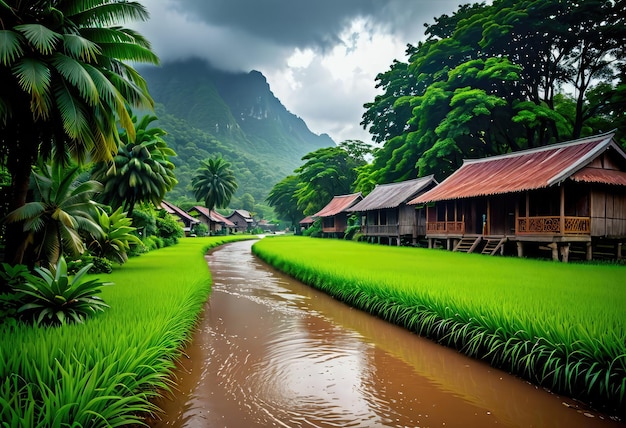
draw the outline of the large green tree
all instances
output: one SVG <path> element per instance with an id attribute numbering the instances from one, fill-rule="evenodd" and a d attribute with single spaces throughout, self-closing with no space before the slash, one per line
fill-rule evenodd
<path id="1" fill-rule="evenodd" d="M 135 127 L 136 133 L 135 138 L 131 139 L 129 133 L 125 132 L 120 135 L 121 141 L 118 152 L 112 163 L 106 162 L 101 162 L 96 165 L 93 172 L 93 177 L 104 185 L 104 189 L 100 196 L 103 202 L 111 206 L 115 209 L 121 207 L 128 213 L 131 218 L 136 203 L 145 202 L 151 202 L 158 207 L 166 193 L 172 189 L 177 182 L 174 173 L 174 164 L 169 160 L 170 156 L 176 156 L 175 152 L 169 148 L 163 138 L 165 131 L 157 127 L 149 127 L 152 122 L 157 120 L 156 116 L 145 114 Z M 133 123 L 136 123 L 137 118 L 133 116 Z"/>
<path id="2" fill-rule="evenodd" d="M 230 164 L 220 156 L 217 156 L 200 162 L 200 166 L 192 180 L 192 184 L 195 196 L 198 201 L 204 201 L 206 207 L 210 210 L 227 207 L 238 186 Z"/>
<path id="3" fill-rule="evenodd" d="M 626 44 L 626 1 L 587 0 L 582 2 L 565 2 L 558 0 L 497 0 L 490 4 L 463 5 L 451 16 L 443 15 L 426 28 L 426 41 L 407 48 L 408 62 L 394 61 L 390 70 L 377 76 L 377 84 L 384 92 L 366 105 L 362 123 L 383 146 L 375 155 L 373 166 L 362 170 L 372 182 L 391 182 L 434 173 L 440 180 L 458 168 L 463 158 L 477 158 L 542 145 L 612 129 L 609 118 L 619 121 L 623 114 L 623 69 L 625 61 L 624 48 Z M 366 177 L 360 176 L 359 182 L 367 182 Z"/>
<path id="4" fill-rule="evenodd" d="M 304 215 L 302 211 L 298 207 L 298 201 L 296 196 L 296 192 L 300 184 L 300 180 L 298 176 L 294 175 L 289 175 L 273 186 L 267 198 L 267 201 L 274 209 L 279 218 L 291 222 L 292 225 L 297 225 Z"/>
<path id="5" fill-rule="evenodd" d="M 368 146 L 360 140 L 346 140 L 337 146 L 319 149 L 309 153 L 301 159 L 305 162 L 302 166 L 295 170 L 300 182 L 295 193 L 298 203 L 298 208 L 306 215 L 311 215 L 318 211 L 331 200 L 334 196 L 351 193 L 354 189 L 354 184 L 357 177 L 357 169 L 366 163 L 365 157 L 369 152 Z"/>
<path id="6" fill-rule="evenodd" d="M 134 131 L 127 105 L 143 108 L 153 108 L 145 82 L 129 63 L 157 63 L 158 59 L 151 50 L 148 41 L 135 31 L 119 26 L 128 20 L 145 20 L 148 16 L 146 9 L 139 2 L 118 0 L 35 0 L 31 1 L 1 0 L 0 5 L 0 120 L 0 165 L 7 167 L 11 177 L 9 195 L 9 211 L 25 205 L 31 167 L 38 157 L 49 158 L 53 153 L 62 154 L 69 150 L 77 160 L 110 161 L 117 151 L 119 142 L 118 123 L 134 138 Z M 22 224 L 15 224 L 7 228 L 6 243 L 6 258 L 13 263 L 23 262 L 19 244 L 23 241 Z"/>

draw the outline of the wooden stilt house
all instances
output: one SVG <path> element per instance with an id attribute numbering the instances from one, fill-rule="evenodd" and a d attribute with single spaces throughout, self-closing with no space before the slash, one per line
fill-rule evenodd
<path id="1" fill-rule="evenodd" d="M 209 211 L 209 209 L 203 206 L 195 206 L 189 210 L 189 213 L 198 218 L 198 220 L 207 226 L 210 234 L 215 235 L 229 234 L 230 232 L 235 230 L 235 224 L 220 214 L 213 210 Z"/>
<path id="2" fill-rule="evenodd" d="M 322 218 L 322 234 L 329 235 L 336 237 L 342 237 L 347 227 L 347 223 L 348 213 L 347 209 L 363 199 L 361 192 L 352 194 L 336 196 L 322 209 L 312 216 L 314 219 L 318 218 Z"/>
<path id="3" fill-rule="evenodd" d="M 184 232 L 186 236 L 190 235 L 192 229 L 195 224 L 199 223 L 199 220 L 195 218 L 187 212 L 173 204 L 164 200 L 160 203 L 160 207 L 170 214 L 174 218 L 182 225 Z"/>
<path id="4" fill-rule="evenodd" d="M 437 183 L 433 176 L 431 176 L 395 183 L 377 185 L 364 199 L 351 207 L 347 211 L 361 214 L 361 232 L 368 241 L 392 245 L 411 244 L 416 244 L 419 237 L 424 237 L 426 233 L 425 214 L 424 210 L 416 210 L 414 205 L 410 206 L 406 203 L 421 194 L 433 188 Z"/>
<path id="5" fill-rule="evenodd" d="M 608 252 L 615 258 L 622 258 L 622 243 L 626 241 L 626 153 L 614 140 L 614 132 L 564 143 L 477 160 L 466 160 L 459 169 L 435 188 L 410 201 L 409 205 L 423 206 L 426 211 L 426 234 L 430 246 L 444 245 L 449 249 L 460 251 L 478 251 L 489 254 L 503 253 L 508 250 L 521 256 L 545 252 L 554 259 L 567 261 L 573 248 L 586 259 L 594 258 L 594 251 Z"/>

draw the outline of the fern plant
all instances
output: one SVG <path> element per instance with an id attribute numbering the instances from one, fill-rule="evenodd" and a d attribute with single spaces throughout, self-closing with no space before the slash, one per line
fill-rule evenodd
<path id="1" fill-rule="evenodd" d="M 64 257 L 60 257 L 54 269 L 49 269 L 41 267 L 36 268 L 34 274 L 25 274 L 26 281 L 17 284 L 13 287 L 15 291 L 23 293 L 24 297 L 24 304 L 17 310 L 23 319 L 32 321 L 38 324 L 63 325 L 69 321 L 82 323 L 88 315 L 92 315 L 109 307 L 98 295 L 101 291 L 101 287 L 113 283 L 103 282 L 95 278 L 84 278 L 93 264 L 86 265 L 72 277 L 67 274 L 67 264 Z"/>

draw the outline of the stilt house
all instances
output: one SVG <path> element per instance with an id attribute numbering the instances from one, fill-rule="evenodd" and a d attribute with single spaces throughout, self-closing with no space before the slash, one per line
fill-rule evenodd
<path id="1" fill-rule="evenodd" d="M 256 226 L 254 220 L 250 214 L 247 210 L 239 209 L 240 210 L 234 210 L 229 216 L 225 217 L 234 224 L 237 231 L 241 232 L 245 232 L 251 230 Z"/>
<path id="2" fill-rule="evenodd" d="M 197 216 L 198 220 L 207 226 L 210 234 L 228 234 L 230 231 L 235 229 L 235 224 L 220 214 L 213 210 L 209 211 L 209 209 L 203 206 L 195 206 L 188 211 L 191 215 Z"/>
<path id="3" fill-rule="evenodd" d="M 377 185 L 365 198 L 347 210 L 349 212 L 361 213 L 361 232 L 367 240 L 379 243 L 386 243 L 390 245 L 401 245 L 401 243 L 416 244 L 419 237 L 424 237 L 426 233 L 426 219 L 424 210 L 416 210 L 414 205 L 407 205 L 408 201 L 433 188 L 437 183 L 432 175 L 426 177 L 395 183 Z"/>
<path id="4" fill-rule="evenodd" d="M 347 209 L 363 199 L 361 192 L 352 194 L 336 196 L 323 208 L 315 214 L 312 215 L 313 218 L 322 218 L 322 233 L 338 237 L 342 237 L 347 227 L 348 212 Z"/>
<path id="5" fill-rule="evenodd" d="M 426 210 L 426 234 L 430 246 L 441 245 L 459 251 L 478 251 L 489 254 L 503 253 L 506 249 L 521 256 L 532 253 L 548 252 L 552 258 L 567 261 L 573 247 L 587 259 L 594 257 L 594 251 L 607 251 L 617 258 L 622 256 L 621 246 L 626 239 L 626 153 L 614 140 L 614 132 L 564 143 L 477 160 L 466 160 L 458 170 L 436 187 L 408 202 Z"/>

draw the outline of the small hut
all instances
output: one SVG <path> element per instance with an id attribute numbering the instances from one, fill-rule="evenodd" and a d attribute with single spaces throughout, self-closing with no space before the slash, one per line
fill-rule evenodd
<path id="1" fill-rule="evenodd" d="M 352 194 L 336 196 L 323 208 L 315 214 L 312 215 L 313 218 L 322 218 L 322 233 L 336 237 L 343 237 L 344 234 L 347 227 L 348 209 L 363 198 L 360 192 Z"/>
<path id="2" fill-rule="evenodd" d="M 197 216 L 198 220 L 207 226 L 210 234 L 228 234 L 230 231 L 235 229 L 235 225 L 229 220 L 220 214 L 203 206 L 195 206 L 188 212 L 193 215 Z"/>

